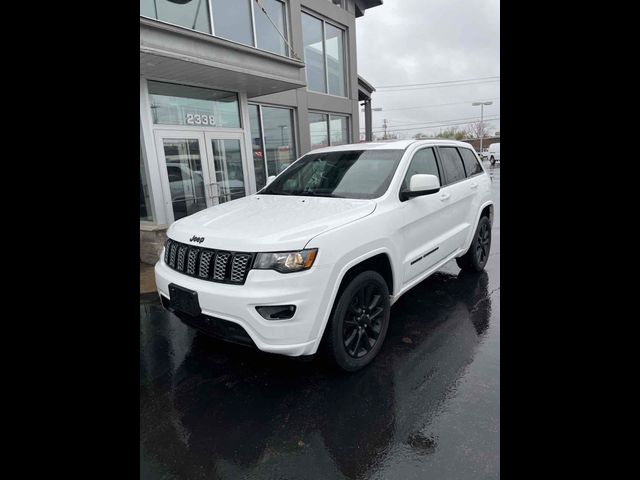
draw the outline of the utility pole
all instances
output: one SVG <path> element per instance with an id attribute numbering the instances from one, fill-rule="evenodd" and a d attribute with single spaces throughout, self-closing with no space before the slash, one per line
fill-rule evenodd
<path id="1" fill-rule="evenodd" d="M 490 105 L 494 102 L 489 101 L 491 102 L 476 102 L 472 103 L 472 106 L 481 106 L 481 110 L 480 129 L 480 152 L 482 152 L 483 142 L 484 131 L 483 124 L 483 107 L 486 105 Z"/>
<path id="2" fill-rule="evenodd" d="M 383 124 L 384 133 L 383 138 L 385 141 L 388 137 L 387 136 L 387 129 L 388 125 L 387 123 L 387 119 L 384 119 Z"/>

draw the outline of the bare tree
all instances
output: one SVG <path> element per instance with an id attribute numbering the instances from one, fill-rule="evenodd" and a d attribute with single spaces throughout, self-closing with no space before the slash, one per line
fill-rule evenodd
<path id="1" fill-rule="evenodd" d="M 441 138 L 461 140 L 466 137 L 466 132 L 463 130 L 461 130 L 457 127 L 451 127 L 444 130 L 440 130 L 436 138 Z"/>
<path id="2" fill-rule="evenodd" d="M 490 136 L 488 131 L 493 128 L 491 124 L 486 122 L 478 122 L 480 121 L 468 124 L 465 132 L 468 138 L 475 138 L 486 137 Z"/>

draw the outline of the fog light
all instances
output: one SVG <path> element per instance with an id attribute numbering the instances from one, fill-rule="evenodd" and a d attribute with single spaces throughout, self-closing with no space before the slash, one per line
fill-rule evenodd
<path id="1" fill-rule="evenodd" d="M 264 318 L 268 320 L 277 320 L 288 319 L 292 318 L 295 313 L 296 309 L 295 305 L 281 305 L 277 306 L 257 306 L 256 309 L 260 315 Z"/>

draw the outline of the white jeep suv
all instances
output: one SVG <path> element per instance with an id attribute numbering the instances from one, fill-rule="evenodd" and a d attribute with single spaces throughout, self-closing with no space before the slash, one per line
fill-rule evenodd
<path id="1" fill-rule="evenodd" d="M 291 356 L 311 356 L 321 348 L 337 366 L 352 372 L 368 364 L 380 352 L 390 320 L 390 307 L 400 296 L 454 258 L 463 270 L 482 271 L 488 259 L 494 208 L 490 193 L 491 181 L 470 144 L 443 140 L 410 140 L 387 143 L 363 143 L 317 149 L 302 156 L 256 194 L 209 208 L 173 223 L 167 231 L 167 242 L 154 271 L 162 304 L 187 324 L 205 333 L 233 342 L 254 346 L 261 350 Z"/>

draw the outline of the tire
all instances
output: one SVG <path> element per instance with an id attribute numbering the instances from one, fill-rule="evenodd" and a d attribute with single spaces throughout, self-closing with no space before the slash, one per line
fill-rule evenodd
<path id="1" fill-rule="evenodd" d="M 490 253 L 491 239 L 491 222 L 487 216 L 482 216 L 479 221 L 474 237 L 468 250 L 463 256 L 456 258 L 457 265 L 464 271 L 477 272 L 484 270 Z"/>
<path id="2" fill-rule="evenodd" d="M 492 166 L 494 166 L 496 162 L 494 157 L 492 155 L 490 158 L 490 162 Z"/>
<path id="3" fill-rule="evenodd" d="M 346 371 L 353 372 L 363 368 L 371 362 L 379 352 L 385 339 L 388 328 L 390 313 L 390 304 L 388 287 L 383 277 L 375 271 L 365 271 L 354 277 L 343 291 L 338 299 L 324 334 L 323 344 L 326 357 L 332 365 Z"/>

